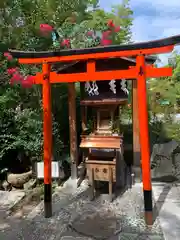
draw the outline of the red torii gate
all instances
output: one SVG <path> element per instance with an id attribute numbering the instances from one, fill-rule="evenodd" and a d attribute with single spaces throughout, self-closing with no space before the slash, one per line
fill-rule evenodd
<path id="1" fill-rule="evenodd" d="M 159 54 L 173 52 L 174 46 L 180 43 L 180 35 L 172 37 L 154 41 L 124 45 L 120 45 L 82 49 L 75 49 L 56 51 L 32 52 L 26 52 L 14 50 L 9 50 L 9 52 L 14 58 L 18 58 L 20 64 L 42 64 L 42 73 L 37 73 L 34 77 L 34 84 L 42 84 L 43 88 L 43 113 L 44 126 L 43 130 L 44 136 L 44 203 L 45 217 L 52 217 L 51 169 L 52 145 L 52 130 L 51 107 L 51 91 L 50 84 L 55 83 L 60 83 L 64 82 L 71 83 L 85 81 L 97 81 L 115 79 L 137 79 L 138 97 L 138 108 L 140 132 L 141 158 L 144 199 L 144 206 L 146 223 L 151 225 L 153 221 L 152 190 L 150 167 L 149 131 L 148 130 L 148 115 L 146 89 L 146 78 L 154 78 L 166 76 L 172 76 L 172 68 L 155 68 L 154 66 L 145 64 L 145 55 Z M 100 71 L 96 71 L 95 59 L 115 58 L 116 57 L 136 57 L 136 66 L 131 67 L 127 70 Z M 57 62 L 75 61 L 77 60 L 82 61 L 87 60 L 87 71 L 82 73 L 58 74 L 54 72 L 51 72 L 51 64 Z"/>

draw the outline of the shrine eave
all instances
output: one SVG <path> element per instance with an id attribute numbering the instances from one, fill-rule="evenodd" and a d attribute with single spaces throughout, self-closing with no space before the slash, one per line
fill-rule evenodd
<path id="1" fill-rule="evenodd" d="M 171 37 L 157 40 L 144 42 L 127 44 L 118 45 L 104 46 L 96 47 L 81 49 L 69 49 L 65 50 L 47 51 L 42 51 L 38 52 L 34 51 L 21 51 L 17 50 L 9 49 L 9 53 L 15 58 L 41 58 L 58 57 L 62 57 L 76 55 L 94 54 L 99 53 L 106 53 L 115 52 L 126 51 L 141 50 L 152 49 L 170 46 L 179 45 L 180 43 L 180 35 L 176 35 Z"/>
<path id="2" fill-rule="evenodd" d="M 108 105 L 124 105 L 128 103 L 128 97 L 126 98 L 111 98 L 113 99 L 107 98 L 108 99 L 98 100 L 94 99 L 90 100 L 84 99 L 80 101 L 80 105 L 89 106 L 93 106 Z"/>
<path id="3" fill-rule="evenodd" d="M 79 68 L 80 72 L 84 71 L 82 70 L 86 71 L 87 61 L 89 60 L 84 61 L 80 61 L 65 62 L 61 62 L 55 63 L 52 65 L 52 70 L 57 72 L 59 74 L 65 71 L 66 72 L 77 72 Z M 95 62 L 99 65 L 103 66 L 104 65 L 108 65 L 108 67 L 112 66 L 112 67 L 111 71 L 117 64 L 118 68 L 116 69 L 119 69 L 119 67 L 124 59 L 129 66 L 133 66 L 136 65 L 136 59 L 134 58 L 123 57 L 119 57 L 117 58 L 101 59 L 97 59 Z M 147 64 L 154 64 L 157 59 L 157 56 L 153 56 L 149 55 L 151 56 L 145 56 L 145 60 Z M 110 71 L 110 68 L 109 69 Z"/>

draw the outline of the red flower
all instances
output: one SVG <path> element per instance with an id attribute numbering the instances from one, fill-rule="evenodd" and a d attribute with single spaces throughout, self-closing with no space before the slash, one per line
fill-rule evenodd
<path id="1" fill-rule="evenodd" d="M 110 34 L 113 33 L 109 30 L 102 33 L 102 38 L 104 39 L 109 38 Z"/>
<path id="2" fill-rule="evenodd" d="M 4 52 L 4 57 L 6 57 L 10 62 L 13 58 L 12 55 L 10 53 L 6 52 L 5 54 Z"/>
<path id="3" fill-rule="evenodd" d="M 112 40 L 110 38 L 110 34 L 113 33 L 109 30 L 102 33 L 101 45 L 105 46 L 110 45 L 112 44 Z"/>
<path id="4" fill-rule="evenodd" d="M 88 31 L 86 35 L 92 37 L 93 35 L 93 31 Z"/>
<path id="5" fill-rule="evenodd" d="M 113 20 L 109 20 L 107 24 L 108 27 L 110 28 L 114 28 L 115 26 L 113 22 Z"/>
<path id="6" fill-rule="evenodd" d="M 103 46 L 107 46 L 112 44 L 112 40 L 108 39 L 101 39 L 101 45 Z"/>
<path id="7" fill-rule="evenodd" d="M 65 39 L 61 42 L 61 46 L 66 47 L 64 46 L 69 47 L 70 47 L 70 40 L 69 39 Z"/>
<path id="8" fill-rule="evenodd" d="M 22 82 L 21 80 L 22 87 L 27 88 L 31 88 L 34 83 L 34 81 L 33 76 L 28 76 L 24 79 L 23 80 Z"/>
<path id="9" fill-rule="evenodd" d="M 10 80 L 10 84 L 12 84 L 21 83 L 23 80 L 23 76 L 19 73 L 14 73 L 11 79 Z"/>
<path id="10" fill-rule="evenodd" d="M 114 33 L 115 31 L 116 33 L 120 31 L 121 27 L 120 26 L 116 26 L 114 29 Z"/>
<path id="11" fill-rule="evenodd" d="M 48 24 L 40 24 L 40 31 L 43 32 L 52 32 L 53 31 L 53 27 Z"/>
<path id="12" fill-rule="evenodd" d="M 12 75 L 17 72 L 17 68 L 9 68 L 8 70 L 7 68 L 7 73 L 10 75 Z"/>

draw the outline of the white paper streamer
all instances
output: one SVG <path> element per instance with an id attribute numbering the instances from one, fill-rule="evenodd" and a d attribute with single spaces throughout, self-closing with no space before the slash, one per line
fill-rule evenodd
<path id="1" fill-rule="evenodd" d="M 126 86 L 126 84 L 127 80 L 123 79 L 121 81 L 121 88 L 128 96 L 129 94 L 129 92 Z"/>
<path id="2" fill-rule="evenodd" d="M 99 95 L 98 88 L 96 81 L 93 81 L 92 83 L 92 87 L 90 82 L 86 82 L 85 85 L 85 90 L 88 94 L 89 96 L 98 95 Z"/>
<path id="3" fill-rule="evenodd" d="M 112 91 L 115 95 L 116 93 L 116 81 L 114 79 L 109 82 L 111 92 Z"/>

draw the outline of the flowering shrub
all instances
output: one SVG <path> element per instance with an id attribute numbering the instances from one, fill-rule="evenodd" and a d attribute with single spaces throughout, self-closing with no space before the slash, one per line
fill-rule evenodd
<path id="1" fill-rule="evenodd" d="M 4 52 L 4 57 L 8 58 L 6 59 L 10 61 L 12 60 L 12 57 L 10 53 L 6 52 L 5 54 Z"/>
<path id="2" fill-rule="evenodd" d="M 23 86 L 21 87 L 27 88 L 31 88 L 33 84 L 34 80 L 33 82 L 33 76 L 25 76 L 20 72 L 20 68 L 16 67 L 17 63 L 13 58 L 10 53 L 6 53 L 8 52 L 4 53 L 4 57 L 6 58 L 9 63 L 13 62 L 14 67 L 9 67 L 7 68 L 7 72 L 10 77 L 10 84 L 12 85 L 16 84 L 20 84 Z"/>
<path id="3" fill-rule="evenodd" d="M 58 49 L 65 49 L 85 47 L 100 46 L 105 46 L 113 44 L 115 36 L 120 30 L 120 26 L 116 26 L 112 20 L 108 20 L 106 28 L 102 32 L 89 29 L 88 30 L 84 27 L 84 23 L 82 21 L 80 24 L 76 23 L 75 17 L 69 19 L 68 25 L 71 30 L 68 34 L 64 28 L 64 27 L 57 29 L 52 26 L 48 24 L 40 24 L 40 32 L 43 37 L 47 37 L 51 36 L 52 40 L 52 46 Z M 4 55 L 8 62 L 14 62 L 14 67 L 7 68 L 7 72 L 10 77 L 10 84 L 19 84 L 25 88 L 31 88 L 33 84 L 33 76 L 24 76 L 17 65 L 16 61 L 12 57 L 10 53 L 6 52 Z"/>
<path id="4" fill-rule="evenodd" d="M 68 22 L 69 23 L 65 22 L 65 27 L 63 24 L 61 28 L 57 29 L 47 24 L 40 24 L 40 31 L 43 36 L 50 36 L 51 34 L 52 40 L 52 45 L 56 48 L 76 48 L 97 46 L 101 45 L 102 46 L 110 45 L 114 43 L 113 39 L 117 36 L 116 35 L 121 30 L 120 26 L 116 26 L 113 21 L 112 19 L 108 21 L 106 26 L 103 31 L 95 31 L 91 29 L 86 29 L 86 21 L 80 23 L 76 22 L 75 18 L 73 18 L 73 22 L 71 18 Z M 68 24 L 68 33 L 65 28 L 67 27 L 66 24 Z"/>
<path id="5" fill-rule="evenodd" d="M 33 84 L 33 76 L 30 75 L 32 71 L 32 66 L 30 69 L 31 72 L 28 72 L 23 66 L 20 68 L 17 61 L 8 53 L 3 53 L 5 54 L 0 54 L 0 62 L 1 66 L 0 71 L 1 75 L 0 88 L 0 169 L 5 166 L 9 169 L 11 165 L 19 166 L 19 161 L 14 152 L 23 153 L 29 157 L 34 157 L 40 159 L 43 152 L 42 149 L 43 144 L 42 125 L 43 124 L 42 119 L 41 98 L 41 94 L 39 90 L 39 86 L 36 86 L 30 94 L 25 90 L 31 88 Z M 58 157 L 63 148 L 63 142 L 60 138 L 57 121 L 56 121 L 52 115 L 54 121 L 53 122 L 53 136 L 55 139 L 53 149 L 53 154 Z M 25 158 L 21 158 L 21 162 L 23 162 Z M 11 153 L 13 157 L 8 157 Z M 9 80 L 10 86 L 8 83 L 8 79 Z M 11 87 L 12 84 L 15 87 Z"/>
<path id="6" fill-rule="evenodd" d="M 47 37 L 51 36 L 52 40 L 52 46 L 56 48 L 65 49 L 74 48 L 78 46 L 74 43 L 77 42 L 79 47 L 85 47 L 100 46 L 105 46 L 113 44 L 113 40 L 115 36 L 120 30 L 120 26 L 116 26 L 112 20 L 108 20 L 106 28 L 103 32 L 95 31 L 90 29 L 86 30 L 82 25 L 84 25 L 82 23 L 78 24 L 76 23 L 75 18 L 69 20 L 69 22 L 71 31 L 67 35 L 66 30 L 65 32 L 63 28 L 57 30 L 53 27 L 48 24 L 40 24 L 40 31 L 42 35 L 42 36 Z M 17 63 L 12 57 L 10 53 L 6 52 L 4 55 L 8 62 L 13 62 L 15 66 L 7 69 L 7 73 L 9 74 L 10 78 L 10 84 L 20 84 L 22 87 L 27 88 L 31 88 L 33 84 L 33 76 L 25 76 L 21 72 L 19 67 L 17 67 Z"/>

